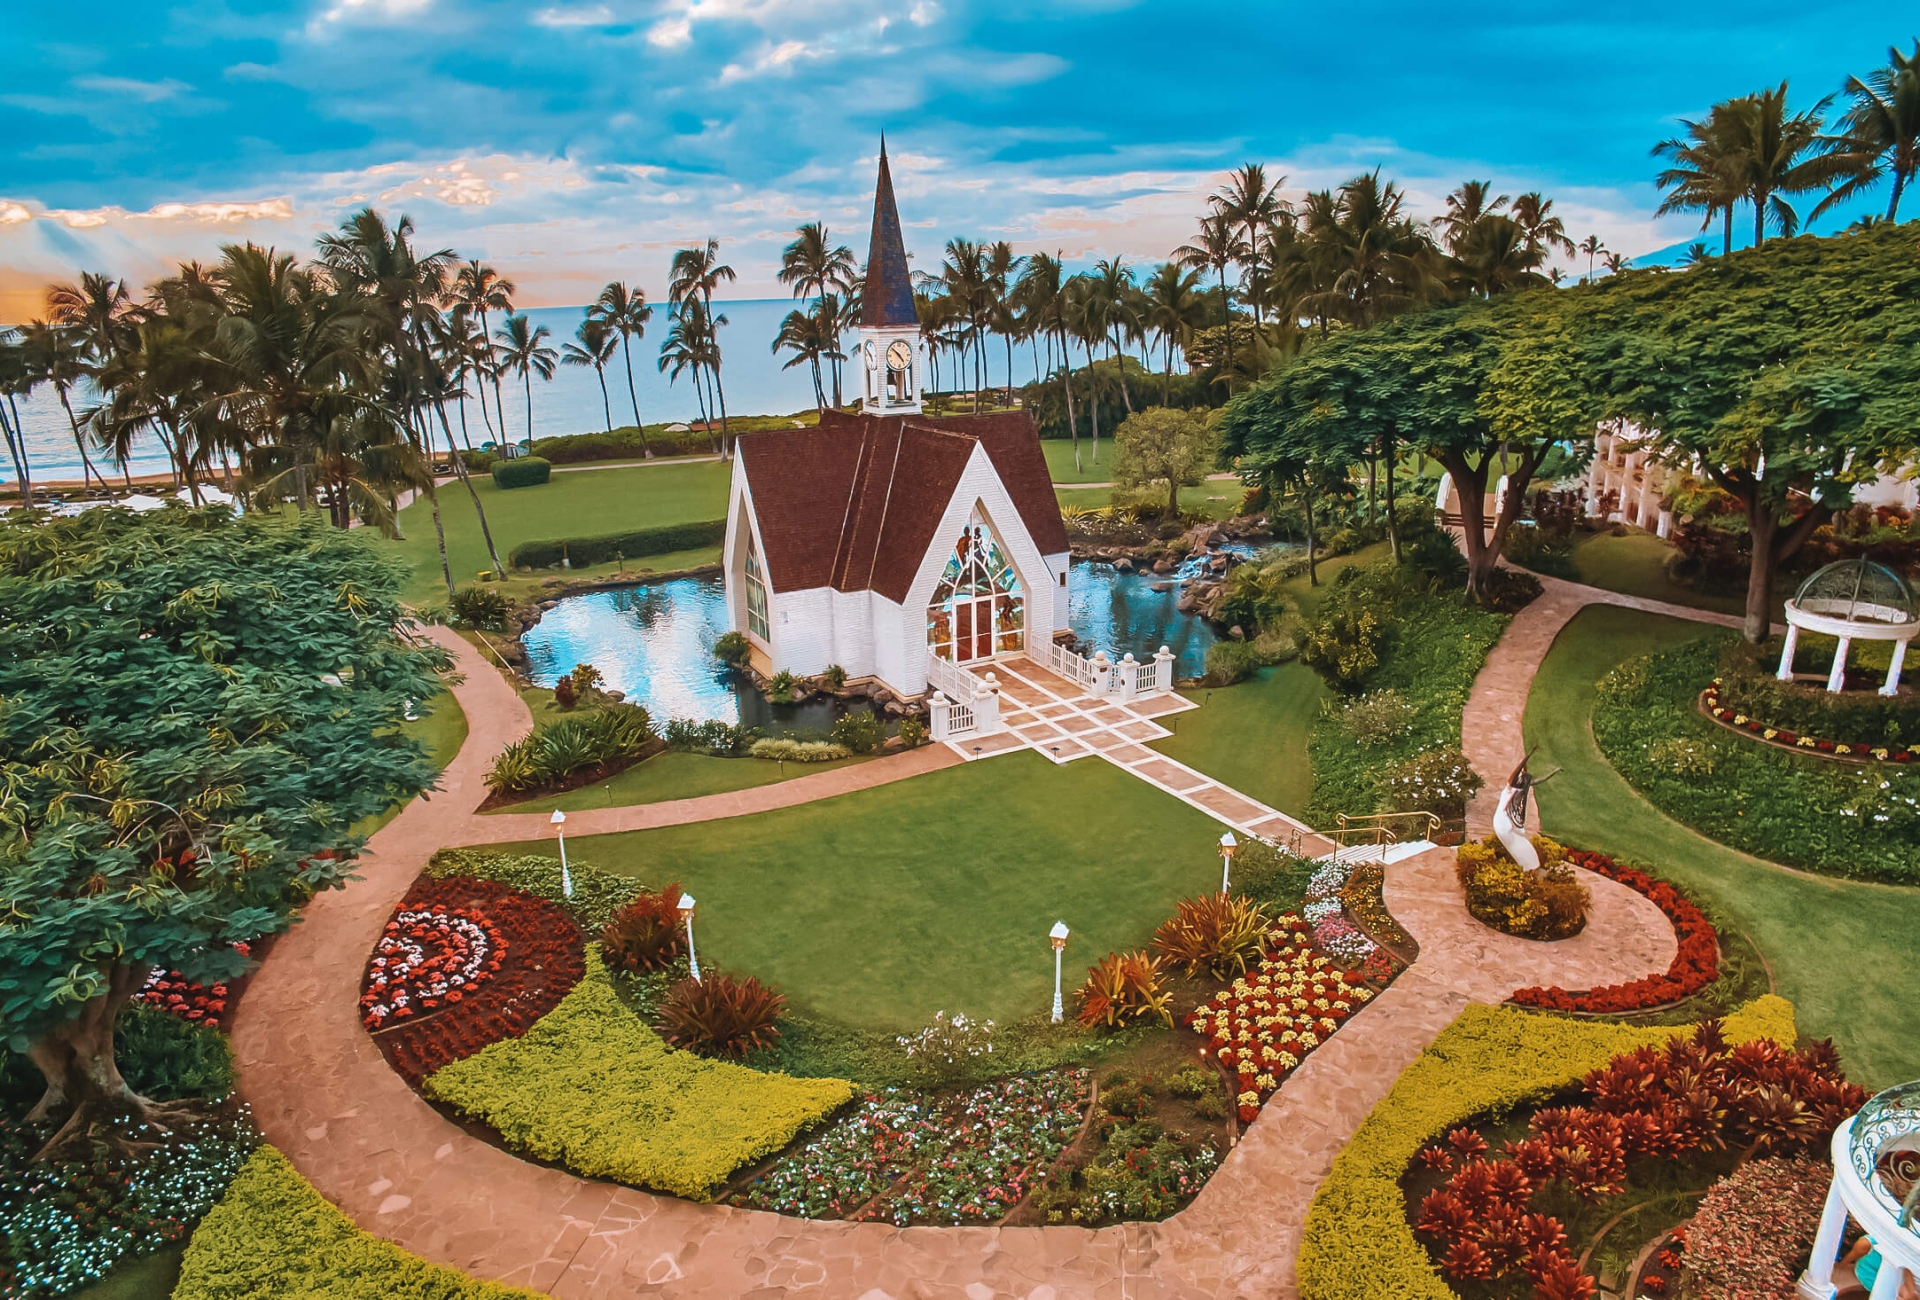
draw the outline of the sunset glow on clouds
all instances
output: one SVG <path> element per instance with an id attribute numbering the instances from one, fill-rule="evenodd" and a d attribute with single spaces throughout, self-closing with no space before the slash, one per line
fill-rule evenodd
<path id="1" fill-rule="evenodd" d="M 321 0 L 165 6 L 106 0 L 94 6 L 16 6 L 0 57 L 0 123 L 9 156 L 0 177 L 0 320 L 37 313 L 42 285 L 85 266 L 145 279 L 239 239 L 298 249 L 365 203 L 412 215 L 423 244 L 488 258 L 518 281 L 529 304 L 579 302 L 616 275 L 660 292 L 671 248 L 695 238 L 721 237 L 745 296 L 774 295 L 777 252 L 800 221 L 822 219 L 858 250 L 864 241 L 878 135 L 887 130 L 915 264 L 930 267 L 951 235 L 1003 238 L 1084 261 L 1111 254 L 1156 261 L 1189 236 L 1204 197 L 1236 163 L 1259 159 L 1303 190 L 1379 166 L 1428 214 L 1467 176 L 1552 195 L 1572 232 L 1639 255 L 1694 237 L 1694 221 L 1657 218 L 1650 146 L 1714 100 L 1790 78 L 1797 103 L 1810 103 L 1911 36 L 1883 5 L 1761 6 L 1697 17 L 1643 4 L 1564 21 L 1537 9 L 1459 13 L 1402 3 L 1368 8 L 1105 2 L 999 5 L 930 0 L 874 6 L 834 0 L 560 0 L 544 6 L 462 0 Z"/>

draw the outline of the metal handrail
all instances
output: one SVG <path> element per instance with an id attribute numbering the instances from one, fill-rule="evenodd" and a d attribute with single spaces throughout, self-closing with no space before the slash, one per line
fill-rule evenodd
<path id="1" fill-rule="evenodd" d="M 1370 826 L 1377 826 L 1385 831 L 1391 822 L 1410 821 L 1424 827 L 1424 834 L 1417 837 L 1431 840 L 1438 834 L 1442 825 L 1442 819 L 1432 811 L 1421 810 L 1408 812 L 1393 812 L 1358 815 L 1342 813 L 1337 815 L 1338 833 L 1362 830 Z M 1395 843 L 1399 840 L 1389 832 L 1387 843 Z"/>

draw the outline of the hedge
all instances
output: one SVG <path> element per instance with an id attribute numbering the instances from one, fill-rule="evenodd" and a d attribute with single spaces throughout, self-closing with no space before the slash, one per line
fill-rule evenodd
<path id="1" fill-rule="evenodd" d="M 551 472 L 551 462 L 536 455 L 497 461 L 493 466 L 491 472 L 495 484 L 503 490 L 548 483 Z"/>
<path id="2" fill-rule="evenodd" d="M 1303 1300 L 1456 1300 L 1411 1230 L 1399 1181 L 1420 1148 L 1433 1138 L 1483 1112 L 1502 1112 L 1549 1097 L 1622 1052 L 1692 1031 L 1691 1026 L 1643 1027 L 1564 1019 L 1510 1008 L 1469 1005 L 1401 1075 L 1339 1154 L 1309 1209 L 1297 1269 Z M 1768 994 L 1722 1021 L 1730 1043 L 1769 1038 L 1790 1049 L 1796 1040 L 1792 1006 L 1784 999 Z"/>
<path id="3" fill-rule="evenodd" d="M 704 1201 L 735 1169 L 786 1146 L 800 1130 L 827 1117 L 855 1095 L 852 1083 L 839 1079 L 798 1079 L 672 1050 L 618 995 L 595 944 L 587 947 L 587 974 L 565 999 L 521 1038 L 503 1040 L 428 1077 L 424 1093 L 494 1127 L 509 1144 L 580 1173 Z"/>
<path id="4" fill-rule="evenodd" d="M 576 567 L 717 545 L 724 540 L 726 521 L 722 519 L 651 527 L 615 534 L 520 543 L 510 552 L 509 563 L 514 568 L 549 568 L 558 566 L 564 557 Z"/>
<path id="5" fill-rule="evenodd" d="M 649 432 L 644 445 L 630 425 L 610 433 L 594 433 L 543 438 L 534 442 L 530 450 L 532 454 L 558 464 L 582 463 L 615 460 L 642 459 L 649 449 L 655 457 L 664 457 L 711 453 L 718 434 L 688 432 L 677 434 Z"/>
<path id="6" fill-rule="evenodd" d="M 1711 839 L 1762 859 L 1824 874 L 1908 884 L 1920 882 L 1920 770 L 1910 764 L 1874 763 L 1855 765 L 1803 756 L 1732 733 L 1699 712 L 1696 699 L 1720 667 L 1724 637 L 1715 633 L 1665 652 L 1625 661 L 1600 682 L 1590 720 L 1600 751 L 1627 782 L 1663 812 Z"/>
<path id="7" fill-rule="evenodd" d="M 1767 726 L 1831 739 L 1840 743 L 1896 746 L 1909 745 L 1920 749 L 1920 697 L 1910 693 L 1892 698 L 1873 692 L 1830 693 L 1820 683 L 1779 681 L 1775 675 L 1780 647 L 1777 641 L 1760 648 L 1733 640 L 1722 652 L 1720 670 L 1722 703 L 1738 712 L 1761 720 Z M 1802 673 L 1831 671 L 1833 646 L 1809 645 L 1796 656 L 1795 670 Z"/>
<path id="8" fill-rule="evenodd" d="M 392 1243 L 360 1230 L 308 1183 L 276 1149 L 263 1145 L 251 1156 L 218 1205 L 202 1221 L 188 1245 L 172 1300 L 270 1300 L 277 1297 L 300 1297 L 304 1300 L 513 1300 L 539 1293 L 471 1277 L 412 1255 Z"/>
<path id="9" fill-rule="evenodd" d="M 551 901 L 569 912 L 577 926 L 588 935 L 599 934 L 615 912 L 642 891 L 642 884 L 630 877 L 614 874 L 576 860 L 569 862 L 571 897 L 564 890 L 559 859 L 529 855 L 507 855 L 458 849 L 443 849 L 434 854 L 425 872 L 433 878 L 466 877 L 494 881 Z"/>

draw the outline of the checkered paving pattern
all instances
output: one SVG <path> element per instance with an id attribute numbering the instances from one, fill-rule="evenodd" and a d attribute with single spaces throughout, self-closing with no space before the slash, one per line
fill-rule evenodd
<path id="1" fill-rule="evenodd" d="M 1287 846 L 1299 835 L 1301 849 L 1316 856 L 1332 848 L 1300 822 L 1146 746 L 1173 733 L 1158 720 L 1199 706 L 1180 694 L 1153 695 L 1125 703 L 1087 694 L 1081 687 L 1021 656 L 974 665 L 969 671 L 984 681 L 990 675 L 999 687 L 1002 732 L 951 740 L 945 743 L 968 762 L 1031 748 L 1058 765 L 1093 756 L 1107 761 L 1236 830 Z"/>

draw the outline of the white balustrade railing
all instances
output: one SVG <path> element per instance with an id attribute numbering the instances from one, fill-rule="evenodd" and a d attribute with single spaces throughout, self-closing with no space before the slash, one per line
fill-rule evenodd
<path id="1" fill-rule="evenodd" d="M 1094 675 L 1091 661 L 1050 640 L 1040 642 L 1040 654 L 1036 656 L 1041 662 L 1041 666 L 1084 688 L 1092 688 Z"/>
<path id="2" fill-rule="evenodd" d="M 930 686 L 946 694 L 950 699 L 962 702 L 969 700 L 978 682 L 973 677 L 951 661 L 930 654 L 928 661 L 928 681 Z"/>

